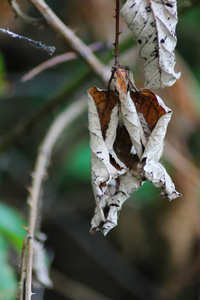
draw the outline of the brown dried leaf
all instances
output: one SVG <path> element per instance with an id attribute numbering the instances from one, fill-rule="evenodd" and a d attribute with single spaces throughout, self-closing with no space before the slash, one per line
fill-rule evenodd
<path id="1" fill-rule="evenodd" d="M 131 92 L 131 97 L 136 107 L 137 112 L 142 114 L 144 117 L 147 123 L 150 130 L 152 131 L 156 125 L 157 122 L 162 115 L 166 114 L 166 112 L 164 109 L 158 102 L 156 94 L 152 91 L 148 89 L 143 89 L 143 90 L 136 92 Z"/>
<path id="2" fill-rule="evenodd" d="M 108 91 L 101 91 L 96 88 L 97 87 L 93 87 L 88 90 L 88 93 L 91 95 L 95 102 L 99 116 L 103 138 L 105 139 L 106 135 L 106 131 L 107 131 L 110 119 L 111 114 L 113 109 L 118 101 L 119 101 L 117 95 L 112 91 L 106 92 Z"/>
<path id="3" fill-rule="evenodd" d="M 115 72 L 114 77 L 115 75 L 116 80 L 115 85 L 118 91 L 119 90 L 120 90 L 126 94 L 127 92 L 127 82 L 126 84 L 127 78 L 127 72 L 123 67 L 119 67 Z"/>
<path id="4" fill-rule="evenodd" d="M 136 154 L 132 154 L 131 151 L 133 145 L 128 132 L 125 126 L 121 126 L 123 127 L 118 127 L 116 138 L 114 145 L 114 150 L 118 158 L 131 170 L 137 170 L 137 165 L 139 161 L 138 157 Z"/>

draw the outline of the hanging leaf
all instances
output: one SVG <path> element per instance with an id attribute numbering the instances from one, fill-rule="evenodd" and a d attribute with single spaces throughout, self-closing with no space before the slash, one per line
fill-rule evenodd
<path id="1" fill-rule="evenodd" d="M 112 90 L 109 94 L 107 91 L 103 91 L 93 87 L 88 91 L 89 107 L 88 112 L 90 137 L 91 159 L 91 178 L 93 191 L 96 202 L 96 207 L 94 217 L 92 221 L 92 227 L 91 231 L 94 232 L 98 229 L 101 230 L 105 234 L 109 231 L 110 223 L 115 222 L 115 223 L 112 227 L 116 226 L 116 223 L 113 219 L 113 213 L 109 212 L 108 208 L 110 204 L 112 196 L 114 196 L 118 185 L 115 179 L 126 172 L 127 168 L 118 158 L 113 149 L 113 145 L 116 137 L 118 122 L 119 101 L 117 95 L 116 96 Z"/>
<path id="2" fill-rule="evenodd" d="M 168 124 L 171 118 L 172 112 L 164 103 L 160 97 L 150 90 L 144 89 L 140 91 L 128 91 L 126 95 L 123 90 L 120 89 L 118 84 L 115 85 L 119 93 L 119 98 L 121 103 L 120 107 L 124 124 L 130 136 L 134 148 L 139 160 L 137 167 L 137 170 L 133 170 L 135 177 L 138 170 L 140 177 L 151 182 L 157 187 L 162 187 L 161 196 L 166 197 L 171 200 L 182 195 L 176 191 L 173 182 L 163 166 L 159 162 L 161 156 L 163 151 L 164 140 Z M 119 73 L 114 73 L 117 78 Z"/>
<path id="3" fill-rule="evenodd" d="M 173 85 L 180 76 L 180 73 L 176 73 L 174 70 L 175 62 L 176 62 L 174 52 L 177 40 L 176 39 L 175 29 L 177 24 L 177 7 L 176 0 L 128 0 L 121 9 L 121 14 L 130 29 L 133 33 L 134 37 L 138 44 L 140 56 L 145 59 L 144 70 L 146 81 L 145 86 L 152 89 L 162 88 Z"/>
<path id="4" fill-rule="evenodd" d="M 157 187 L 162 187 L 161 196 L 166 197 L 171 200 L 181 195 L 175 189 L 173 182 L 163 166 L 159 162 L 163 149 L 163 143 L 169 121 L 171 117 L 172 111 L 163 103 L 162 99 L 150 90 L 146 89 L 138 91 L 130 79 L 131 77 L 123 67 L 118 67 L 114 74 L 116 91 L 103 91 L 93 87 L 88 91 L 89 101 L 89 124 L 91 156 L 91 173 L 93 190 L 96 202 L 96 206 L 94 216 L 91 222 L 91 233 L 100 229 L 105 236 L 113 227 L 117 226 L 118 213 L 124 203 L 131 194 L 139 189 L 146 180 L 150 181 Z"/>

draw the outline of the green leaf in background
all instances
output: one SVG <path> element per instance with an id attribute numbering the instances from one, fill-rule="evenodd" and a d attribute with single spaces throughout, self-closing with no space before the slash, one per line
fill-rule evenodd
<path id="1" fill-rule="evenodd" d="M 20 253 L 22 248 L 24 238 L 26 234 L 26 230 L 21 227 L 26 225 L 24 220 L 18 212 L 8 206 L 4 204 L 0 203 L 0 235 L 4 237 L 15 249 L 18 253 Z"/>
<path id="2" fill-rule="evenodd" d="M 3 56 L 0 51 L 0 96 L 2 96 L 6 91 L 7 84 L 6 83 L 5 76 L 4 78 L 5 72 L 5 65 Z"/>
<path id="3" fill-rule="evenodd" d="M 133 204 L 140 207 L 145 207 L 153 204 L 154 205 L 161 203 L 161 199 L 160 194 L 161 188 L 158 188 L 154 186 L 151 182 L 146 181 L 140 189 L 132 194 Z M 161 163 L 166 169 L 170 175 L 173 170 L 168 160 L 162 159 Z"/>
<path id="4" fill-rule="evenodd" d="M 151 183 L 147 181 L 143 185 L 139 190 L 132 194 L 133 201 L 134 205 L 139 206 L 145 206 L 143 207 L 150 205 L 158 200 L 159 202 L 159 194 L 160 190 L 157 188 Z"/>
<path id="5" fill-rule="evenodd" d="M 75 145 L 77 146 L 73 149 L 73 153 L 67 157 L 67 162 L 66 160 L 65 165 L 67 169 L 67 173 L 70 178 L 78 178 L 85 181 L 90 181 L 90 155 L 89 140 L 87 139 L 82 139 Z"/>
<path id="6" fill-rule="evenodd" d="M 8 244 L 6 240 L 1 236 L 0 237 L 0 300 L 15 300 L 17 299 L 18 281 L 14 271 L 10 265 L 9 267 L 8 260 L 8 252 L 9 254 L 8 248 Z"/>

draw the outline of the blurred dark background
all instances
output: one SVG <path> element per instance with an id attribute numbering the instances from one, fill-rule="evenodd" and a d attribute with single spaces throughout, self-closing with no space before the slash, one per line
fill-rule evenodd
<path id="1" fill-rule="evenodd" d="M 188 8 L 186 1 L 179 1 L 179 22 L 177 28 L 177 70 L 182 72 L 181 78 L 173 87 L 157 92 L 173 111 L 173 117 L 168 129 L 165 148 L 162 161 L 183 197 L 170 202 L 159 198 L 159 189 L 154 188 L 150 183 L 145 183 L 141 190 L 133 194 L 124 205 L 119 218 L 119 224 L 105 238 L 98 231 L 94 236 L 89 233 L 91 220 L 95 204 L 90 183 L 90 159 L 89 138 L 86 112 L 63 133 L 54 150 L 43 190 L 41 214 L 41 230 L 47 237 L 45 244 L 53 287 L 49 289 L 45 289 L 35 281 L 35 300 L 46 299 L 78 299 L 82 300 L 135 299 L 170 299 L 177 300 L 200 299 L 200 218 L 199 195 L 200 136 L 199 117 L 200 85 L 200 4 L 196 3 Z M 27 82 L 22 82 L 21 78 L 33 68 L 50 58 L 46 52 L 31 46 L 25 42 L 0 33 L 0 202 L 0 300 L 17 300 L 20 257 L 22 242 L 26 232 L 21 226 L 28 223 L 27 189 L 31 184 L 31 175 L 34 168 L 40 145 L 49 127 L 59 113 L 81 96 L 86 94 L 88 88 L 97 84 L 101 89 L 105 86 L 80 58 L 68 61 L 46 70 Z M 98 0 L 83 0 L 79 1 L 52 0 L 47 1 L 57 15 L 87 44 L 100 42 L 100 47 L 96 54 L 105 64 L 112 63 L 112 45 L 114 37 L 114 1 Z M 8 28 L 16 33 L 57 48 L 54 56 L 70 51 L 70 46 L 66 43 L 50 28 L 44 25 L 37 27 L 25 23 L 14 15 L 8 1 L 0 0 L 0 28 Z M 137 48 L 134 44 L 131 34 L 121 19 L 121 63 L 131 66 L 138 89 L 143 87 L 142 60 L 137 57 Z M 36 10 L 24 0 L 19 3 L 24 12 L 38 18 Z"/>

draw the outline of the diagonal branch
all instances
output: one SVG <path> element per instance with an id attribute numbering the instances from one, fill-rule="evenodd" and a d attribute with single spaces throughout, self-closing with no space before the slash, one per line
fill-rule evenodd
<path id="1" fill-rule="evenodd" d="M 199 188 L 200 184 L 200 172 L 198 168 L 188 159 L 179 151 L 175 149 L 175 147 L 168 141 L 166 141 L 165 144 L 165 149 L 166 149 L 164 157 L 168 159 L 175 169 L 183 176 L 194 185 Z"/>
<path id="2" fill-rule="evenodd" d="M 45 2 L 44 0 L 29 0 L 36 8 L 42 15 L 50 27 L 56 31 L 63 39 L 67 41 L 75 52 L 84 59 L 96 74 L 105 81 L 107 81 L 109 77 L 110 71 L 110 69 L 108 68 L 103 64 L 97 58 L 87 46 L 80 38 L 76 36 L 74 32 L 67 27 L 57 16 Z"/>
<path id="3" fill-rule="evenodd" d="M 30 45 L 43 50 L 47 51 L 50 54 L 48 55 L 53 55 L 54 52 L 56 48 L 53 46 L 47 46 L 39 41 L 36 41 L 26 37 L 20 35 L 13 32 L 8 29 L 0 28 L 0 32 L 1 32 L 10 36 L 13 38 L 15 38 L 27 41 Z"/>
<path id="4" fill-rule="evenodd" d="M 76 53 L 74 52 L 69 52 L 59 55 L 47 60 L 35 67 L 27 73 L 26 74 L 22 76 L 21 80 L 22 82 L 26 82 L 33 78 L 42 72 L 57 65 L 67 61 L 76 59 L 77 57 Z"/>
<path id="5" fill-rule="evenodd" d="M 59 55 L 56 56 L 42 63 L 34 68 L 22 77 L 20 81 L 25 82 L 33 78 L 42 72 L 57 65 L 67 61 L 76 59 L 78 57 L 76 53 L 74 52 L 69 52 Z M 99 43 L 90 44 L 90 48 L 92 51 L 96 51 L 103 48 L 105 45 L 102 43 L 97 42 Z"/>
<path id="6" fill-rule="evenodd" d="M 86 98 L 82 97 L 77 101 L 73 102 L 70 107 L 67 107 L 55 120 L 49 130 L 42 144 L 41 145 L 38 157 L 36 163 L 33 177 L 32 186 L 30 190 L 29 205 L 30 205 L 29 218 L 29 224 L 27 244 L 26 261 L 26 273 L 25 277 L 21 283 L 21 288 L 25 285 L 25 290 L 24 292 L 25 296 L 25 300 L 30 300 L 32 293 L 31 291 L 32 275 L 33 251 L 35 234 L 36 228 L 36 224 L 38 212 L 38 207 L 40 199 L 41 191 L 42 184 L 46 176 L 47 169 L 49 164 L 53 148 L 55 145 L 62 132 L 74 121 L 83 113 L 87 106 Z"/>

